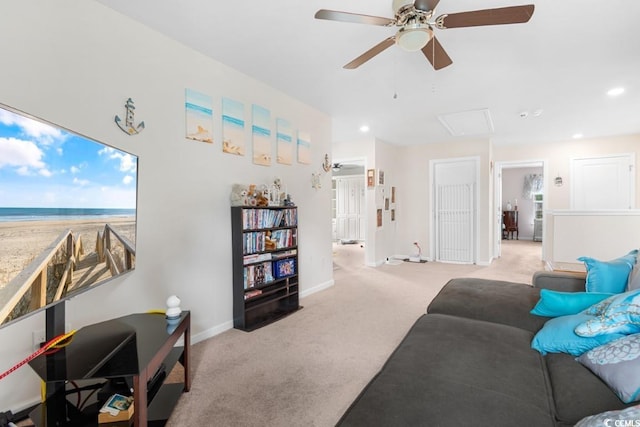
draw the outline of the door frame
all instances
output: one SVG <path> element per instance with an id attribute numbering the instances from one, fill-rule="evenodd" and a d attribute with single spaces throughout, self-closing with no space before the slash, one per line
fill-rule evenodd
<path id="1" fill-rule="evenodd" d="M 542 167 L 544 180 L 543 185 L 543 194 L 544 210 L 548 210 L 546 203 L 548 203 L 549 186 L 548 161 L 545 159 L 530 159 L 532 160 L 509 161 L 496 161 L 493 170 L 494 193 L 492 209 L 494 213 L 493 254 L 494 259 L 499 258 L 501 254 L 502 228 L 502 175 L 503 169 L 538 167 Z M 543 239 L 541 259 L 545 260 L 545 247 L 544 242 L 545 240 L 547 223 L 543 215 L 542 225 L 543 229 Z"/>
<path id="2" fill-rule="evenodd" d="M 472 247 L 473 254 L 471 264 L 477 264 L 478 260 L 479 246 L 479 209 L 480 165 L 480 156 L 472 156 L 468 157 L 463 157 L 439 159 L 433 159 L 429 160 L 429 182 L 428 189 L 429 193 L 428 197 L 430 201 L 430 210 L 429 215 L 431 220 L 429 228 L 430 240 L 430 257 L 433 261 L 437 260 L 436 254 L 437 244 L 437 236 L 438 224 L 436 208 L 436 193 L 435 189 L 437 185 L 435 170 L 438 165 L 473 161 L 475 168 L 474 185 L 473 224 L 474 231 Z"/>
<path id="3" fill-rule="evenodd" d="M 365 190 L 364 195 L 364 206 L 362 207 L 364 210 L 363 224 L 364 230 L 364 242 L 365 248 L 372 247 L 371 240 L 373 238 L 370 234 L 368 230 L 369 229 L 368 224 L 369 223 L 368 208 L 370 196 L 368 191 L 366 191 L 366 179 L 367 157 L 338 157 L 331 160 L 335 163 L 345 163 L 361 165 L 364 167 L 364 171 L 361 177 L 363 181 Z M 366 266 L 367 258 L 366 254 L 363 261 Z M 353 177 L 358 175 L 349 175 Z M 331 239 L 332 244 L 335 242 Z"/>

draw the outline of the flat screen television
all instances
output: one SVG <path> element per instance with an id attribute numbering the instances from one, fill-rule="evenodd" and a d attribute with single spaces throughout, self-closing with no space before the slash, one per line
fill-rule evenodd
<path id="1" fill-rule="evenodd" d="M 38 311 L 64 305 L 64 301 L 134 269 L 136 256 L 137 156 L 0 104 L 0 328 Z"/>

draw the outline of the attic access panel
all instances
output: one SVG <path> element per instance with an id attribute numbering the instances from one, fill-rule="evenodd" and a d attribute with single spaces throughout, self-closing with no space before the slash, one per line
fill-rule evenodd
<path id="1" fill-rule="evenodd" d="M 474 110 L 437 115 L 439 120 L 452 136 L 464 136 L 487 135 L 493 133 L 494 129 L 489 109 Z"/>

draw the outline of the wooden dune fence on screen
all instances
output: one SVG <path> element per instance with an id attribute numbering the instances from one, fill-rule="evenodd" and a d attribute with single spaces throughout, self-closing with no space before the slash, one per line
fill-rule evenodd
<path id="1" fill-rule="evenodd" d="M 12 320 L 16 317 L 38 309 L 61 299 L 72 292 L 95 284 L 129 270 L 133 269 L 135 261 L 135 246 L 126 238 L 113 229 L 111 225 L 105 224 L 104 229 L 97 233 L 94 251 L 86 253 L 80 235 L 75 235 L 71 229 L 64 231 L 41 253 L 0 291 L 0 323 Z"/>

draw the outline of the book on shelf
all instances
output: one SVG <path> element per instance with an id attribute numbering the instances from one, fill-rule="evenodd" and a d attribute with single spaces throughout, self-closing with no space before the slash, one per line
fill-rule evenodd
<path id="1" fill-rule="evenodd" d="M 296 231 L 292 229 L 281 229 L 279 230 L 275 230 L 271 232 L 271 240 L 275 240 L 277 249 L 290 247 L 296 245 Z"/>
<path id="2" fill-rule="evenodd" d="M 275 260 L 290 257 L 297 255 L 297 250 L 295 249 L 289 249 L 291 250 L 280 251 L 272 254 L 272 259 Z"/>
<path id="3" fill-rule="evenodd" d="M 269 261 L 258 264 L 250 265 L 244 267 L 243 275 L 244 281 L 244 289 L 249 289 L 258 286 L 260 286 L 273 281 L 274 280 L 272 270 L 272 263 Z"/>
<path id="4" fill-rule="evenodd" d="M 244 265 L 255 263 L 263 261 L 267 261 L 272 259 L 272 253 L 263 253 L 261 254 L 254 254 L 246 255 L 243 257 L 243 261 Z"/>
<path id="5" fill-rule="evenodd" d="M 296 263 L 294 258 L 284 258 L 286 259 L 281 259 L 274 261 L 274 274 L 276 279 L 282 278 L 296 274 Z"/>
<path id="6" fill-rule="evenodd" d="M 245 292 L 244 297 L 245 300 L 258 296 L 262 294 L 262 290 L 258 289 L 255 289 Z"/>
<path id="7" fill-rule="evenodd" d="M 114 394 L 107 400 L 100 410 L 98 416 L 98 421 L 100 424 L 109 423 L 114 423 L 122 421 L 126 421 L 130 419 L 134 412 L 133 397 L 130 397 L 118 394 Z"/>
<path id="8" fill-rule="evenodd" d="M 280 209 L 264 209 L 256 208 L 254 209 L 244 209 L 242 212 L 242 219 L 243 229 L 248 230 L 266 228 L 293 226 L 297 225 L 297 218 L 295 209 L 288 209 L 284 208 Z"/>

